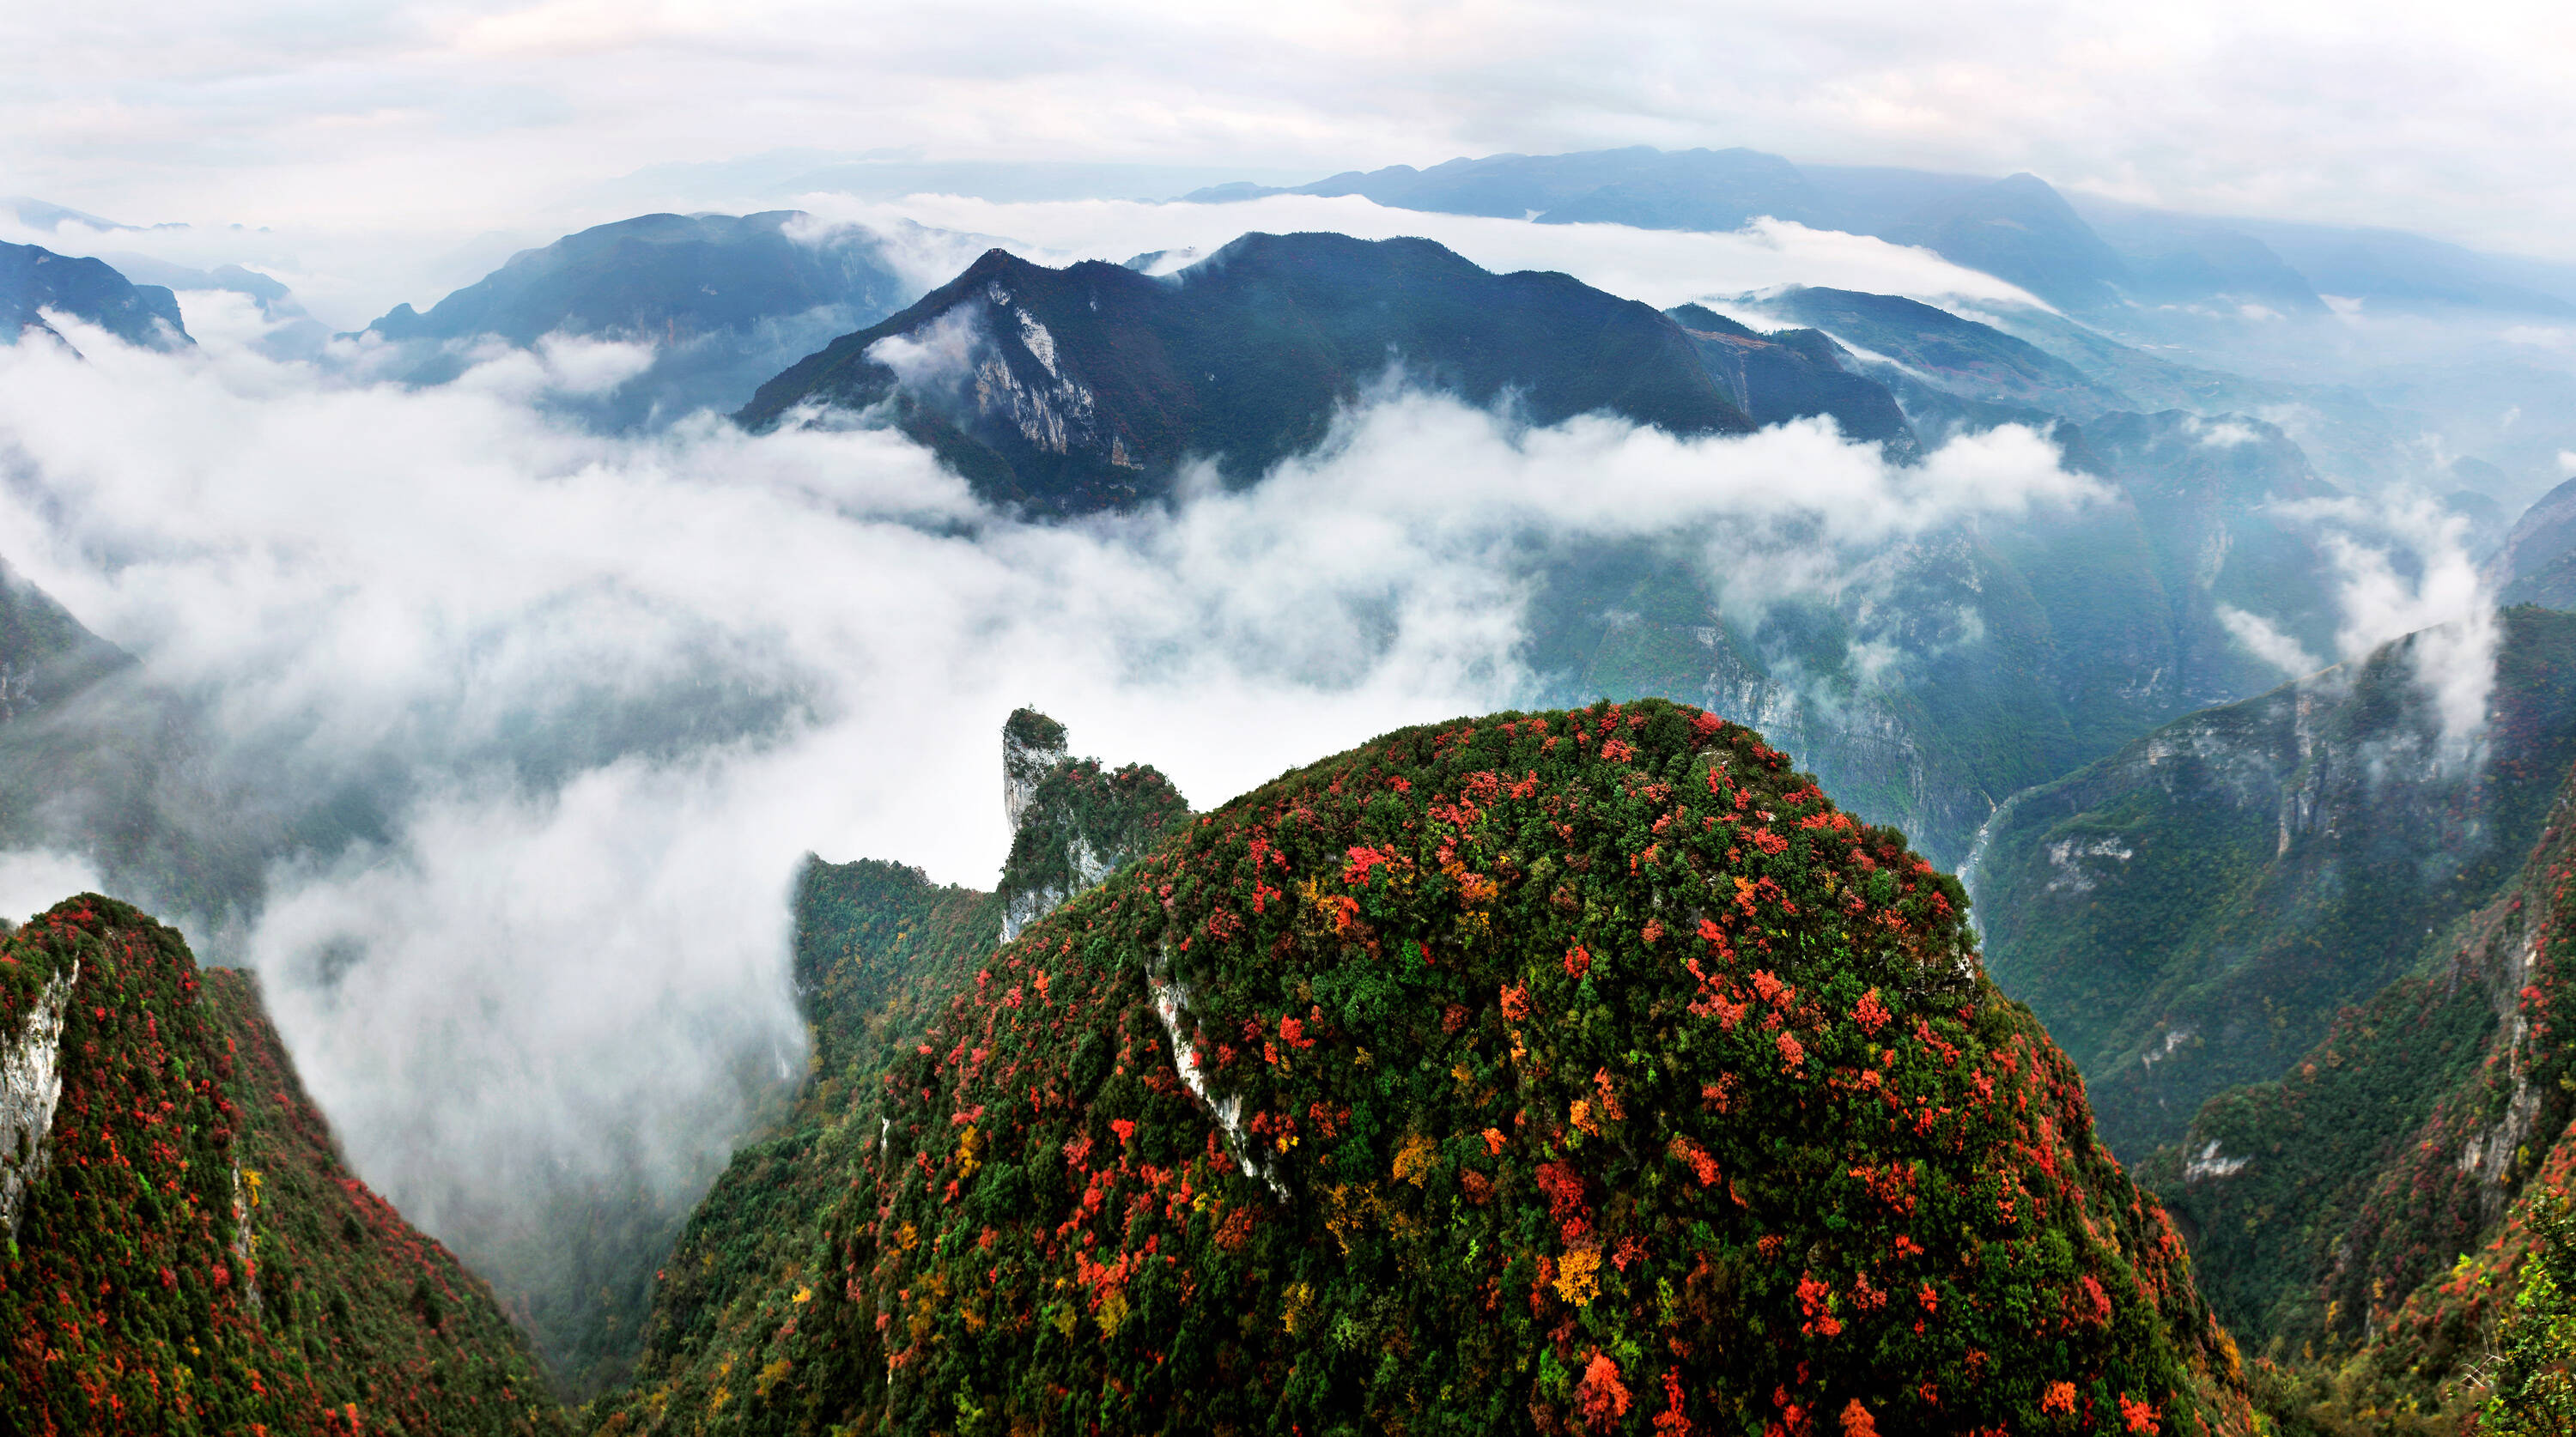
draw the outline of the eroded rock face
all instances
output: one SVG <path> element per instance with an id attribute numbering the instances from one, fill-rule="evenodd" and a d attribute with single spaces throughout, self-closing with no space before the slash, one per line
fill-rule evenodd
<path id="1" fill-rule="evenodd" d="M 1006 820 L 1016 833 L 1040 780 L 1067 756 L 1067 737 L 1065 727 L 1033 709 L 1015 709 L 1005 724 L 1003 734 L 1004 787 Z"/>
<path id="2" fill-rule="evenodd" d="M 60 1045 L 66 1009 L 79 974 L 77 960 L 47 980 L 15 1032 L 0 1041 L 0 1230 L 15 1241 L 28 1188 L 41 1176 L 49 1160 L 51 1123 L 61 1092 Z"/>
<path id="3" fill-rule="evenodd" d="M 1166 778 L 1149 766 L 1133 765 L 1107 772 L 1095 758 L 1067 758 L 1065 728 L 1033 710 L 1023 709 L 1013 713 L 1004 728 L 1005 803 L 1016 832 L 998 891 L 1004 903 L 1001 938 L 1006 944 L 1031 923 L 1098 883 L 1152 845 L 1188 814 L 1187 806 Z"/>

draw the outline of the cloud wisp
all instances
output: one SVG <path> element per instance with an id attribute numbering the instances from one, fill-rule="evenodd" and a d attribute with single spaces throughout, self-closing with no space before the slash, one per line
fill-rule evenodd
<path id="1" fill-rule="evenodd" d="M 2334 659 L 2356 664 L 2393 641 L 2413 635 L 2412 664 L 2437 726 L 2437 764 L 2453 769 L 2479 761 L 2502 634 L 2493 593 L 2468 547 L 2469 519 L 2421 495 L 2401 492 L 2371 500 L 2334 498 L 2276 505 L 2281 518 L 2313 526 L 2334 572 L 2337 619 Z M 2286 678 L 2302 678 L 2325 666 L 2297 640 L 2260 615 L 2222 604 L 2217 616 L 2232 638 L 2257 657 L 2280 668 Z"/>

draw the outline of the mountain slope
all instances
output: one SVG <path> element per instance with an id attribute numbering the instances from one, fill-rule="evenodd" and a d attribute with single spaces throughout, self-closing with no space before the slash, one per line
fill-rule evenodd
<path id="1" fill-rule="evenodd" d="M 2053 188 L 2032 174 L 2022 173 L 1936 201 L 1915 213 L 1889 237 L 1929 248 L 1954 262 L 1998 276 L 2061 308 L 2084 311 L 2119 307 L 2121 288 L 2132 281 L 2125 264 Z"/>
<path id="2" fill-rule="evenodd" d="M 1746 301 L 1791 322 L 1820 330 L 1871 359 L 1891 364 L 1933 385 L 1980 403 L 2014 406 L 2083 421 L 2103 413 L 2131 408 L 2128 396 L 2041 349 L 1994 328 L 1907 298 L 1801 285 Z"/>
<path id="3" fill-rule="evenodd" d="M 2520 871 L 2484 904 L 2419 941 L 2416 969 L 2337 1017 L 2329 1034 L 2275 1081 L 2226 1090 L 2203 1106 L 2180 1144 L 2153 1167 L 2157 1184 L 2192 1237 L 2205 1288 L 2216 1306 L 2252 1341 L 2280 1338 L 2287 1349 L 2382 1329 L 2404 1299 L 2478 1246 L 2541 1164 L 2569 1118 L 2570 1098 L 2555 1082 L 2569 1055 L 2549 1020 L 2559 981 L 2555 967 L 2572 899 L 2564 879 L 2576 844 L 2576 807 L 2564 782 Z"/>
<path id="4" fill-rule="evenodd" d="M 1831 417 L 1847 438 L 1883 444 L 1891 458 L 1910 459 L 1919 455 L 1921 445 L 1903 411 L 1885 385 L 1859 374 L 1850 356 L 1823 333 L 1809 328 L 1762 334 L 1699 305 L 1684 305 L 1665 311 L 1689 337 L 1702 364 L 1737 406 L 1762 427 L 1808 417 Z"/>
<path id="5" fill-rule="evenodd" d="M 24 332 L 53 333 L 40 311 L 62 311 L 98 326 L 130 344 L 157 350 L 190 346 L 174 294 L 164 287 L 133 284 L 109 265 L 96 259 L 67 257 L 36 246 L 0 243 L 0 338 L 13 342 Z"/>
<path id="6" fill-rule="evenodd" d="M 880 1076 L 896 1045 L 916 1042 L 994 948 L 1003 909 L 997 894 L 933 884 L 916 868 L 872 859 L 834 865 L 810 858 L 796 888 L 795 971 L 799 1001 L 811 1028 L 813 1054 L 794 1108 L 772 1131 L 741 1147 L 689 1217 L 655 1280 L 639 1358 L 627 1382 L 593 1402 L 588 1412 L 602 1432 L 696 1430 L 739 1417 L 732 1393 L 761 1396 L 777 1377 L 747 1366 L 737 1375 L 732 1354 L 752 1350 L 803 1309 L 791 1296 L 820 1272 L 815 1224 L 847 1188 L 834 1154 L 856 1141 L 882 1091 Z"/>
<path id="7" fill-rule="evenodd" d="M 1064 727 L 1032 709 L 1012 712 L 1003 729 L 1005 799 L 1015 838 L 999 892 L 933 884 L 917 868 L 873 859 L 833 865 L 810 857 L 795 892 L 795 984 L 813 1043 L 808 1080 L 776 1130 L 741 1149 L 690 1218 L 656 1280 L 642 1359 L 627 1390 L 593 1405 L 612 1430 L 629 1421 L 663 1422 L 674 1385 L 779 1322 L 775 1309 L 811 1268 L 812 1223 L 843 1192 L 843 1178 L 823 1157 L 856 1138 L 883 1099 L 880 1076 L 896 1051 L 917 1042 L 995 948 L 1012 911 L 1026 924 L 1095 883 L 1187 815 L 1172 787 L 1151 767 L 1131 766 L 1104 777 L 1096 760 L 1068 758 Z"/>
<path id="8" fill-rule="evenodd" d="M 2552 488 L 2519 516 L 2485 567 L 2485 578 L 2504 603 L 2533 603 L 2556 609 L 2576 608 L 2576 478 Z"/>
<path id="9" fill-rule="evenodd" d="M 2446 756 L 2437 710 L 2418 678 L 2418 655 L 2443 642 L 2441 634 L 2414 635 L 2371 656 L 2254 699 L 2181 718 L 2081 771 L 2012 799 L 1985 828 L 1972 881 L 1987 916 L 1987 956 L 1998 981 L 2031 1004 L 2086 1072 L 2104 1134 L 2133 1157 L 2178 1138 L 2204 1100 L 2224 1087 L 2276 1077 L 2321 1038 L 2341 1006 L 2368 998 L 2411 967 L 2425 935 L 2477 907 L 2510 878 L 2542 827 L 2552 779 L 2576 761 L 2576 617 L 2521 607 L 2505 613 L 2481 754 Z"/>
<path id="10" fill-rule="evenodd" d="M 10 1239 L 0 1264 L 0 1427 L 15 1432 L 535 1432 L 556 1428 L 528 1353 L 483 1285 L 346 1172 L 244 975 L 199 970 L 179 936 L 119 903 L 89 894 L 55 906 L 0 942 L 0 1213 Z"/>
<path id="11" fill-rule="evenodd" d="M 2541 830 L 2518 873 L 2478 909 L 2425 938 L 2415 968 L 2366 1003 L 2342 1012 L 2330 1034 L 2276 1081 L 2227 1090 L 2203 1106 L 2181 1146 L 2161 1151 L 2147 1169 L 2191 1237 L 2197 1268 L 2215 1305 L 2297 1379 L 2263 1384 L 2275 1414 L 2331 1431 L 2371 1429 L 2399 1413 L 2419 1430 L 2458 1430 L 2496 1375 L 2490 1356 L 2501 1318 L 2512 1309 L 2539 1216 L 2568 1202 L 2576 1167 L 2568 1120 L 2576 1108 L 2576 994 L 2568 980 L 2576 970 L 2576 773 L 2561 779 Z"/>
<path id="12" fill-rule="evenodd" d="M 659 1383 L 602 1430 L 1261 1430 L 1664 1431 L 1757 1424 L 1849 1432 L 2069 1422 L 2171 1431 L 2247 1430 L 2230 1347 L 2199 1306 L 2167 1222 L 2091 1139 L 2079 1081 L 2030 1019 L 1981 978 L 1955 888 L 1884 831 L 1855 825 L 1748 731 L 1654 702 L 1407 730 L 1287 776 L 1205 818 L 981 964 L 887 1077 L 871 1123 L 861 1094 L 778 1164 L 771 1184 L 844 1195 L 797 1238 L 801 1262 L 732 1330 L 671 1351 Z"/>
<path id="13" fill-rule="evenodd" d="M 123 652 L 95 636 L 62 607 L 0 560 L 0 725 L 53 706 L 106 673 L 132 661 Z"/>
<path id="14" fill-rule="evenodd" d="M 857 227 L 828 230 L 800 212 L 778 211 L 743 216 L 654 214 L 597 226 L 514 256 L 499 270 L 441 300 L 424 315 L 403 304 L 372 323 L 360 337 L 392 349 L 375 363 L 416 383 L 440 383 L 461 372 L 485 337 L 525 348 L 553 334 L 653 345 L 651 366 L 594 404 L 598 421 L 620 428 L 671 421 L 699 408 L 731 409 L 795 357 L 895 310 L 918 293 L 896 271 L 879 236 Z"/>
<path id="15" fill-rule="evenodd" d="M 987 497 L 1057 514 L 1120 506 L 1163 493 L 1185 457 L 1210 456 L 1228 481 L 1244 482 L 1323 439 L 1338 407 L 1397 364 L 1409 379 L 1483 405 L 1510 396 L 1530 423 L 1549 424 L 1600 410 L 1683 434 L 1746 432 L 1754 426 L 1704 369 L 1681 328 L 1643 304 L 1617 299 L 1557 273 L 1490 274 L 1431 241 L 1252 234 L 1164 280 L 1100 262 L 1051 271 L 995 250 L 901 315 L 836 341 L 769 382 L 737 417 L 757 429 L 819 410 L 879 413 L 928 445 Z"/>

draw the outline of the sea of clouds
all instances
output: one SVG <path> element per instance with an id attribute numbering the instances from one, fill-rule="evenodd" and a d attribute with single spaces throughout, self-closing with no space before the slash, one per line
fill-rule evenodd
<path id="1" fill-rule="evenodd" d="M 141 663 L 116 682 L 188 716 L 187 783 L 163 796 L 165 823 L 209 839 L 264 834 L 259 882 L 229 905 L 139 880 L 131 896 L 187 927 L 205 957 L 259 968 L 283 1033 L 360 1174 L 467 1255 L 561 1176 L 642 1171 L 672 1211 L 691 1202 L 738 1137 L 761 1085 L 800 1072 L 804 1039 L 788 987 L 789 888 L 804 856 L 899 858 L 943 881 L 989 885 L 1005 850 L 996 730 L 1010 708 L 1031 703 L 1070 725 L 1076 751 L 1159 765 L 1200 808 L 1393 727 L 1507 706 L 1532 695 L 1521 647 L 1531 576 L 1570 545 L 1678 537 L 1701 546 L 1713 588 L 1831 584 L 1885 545 L 1948 526 L 2101 500 L 2044 437 L 2014 426 L 1955 441 L 1905 467 L 1813 420 L 1741 437 L 1686 440 L 1596 417 L 1533 432 L 1457 403 L 1390 386 L 1345 413 L 1326 446 L 1241 492 L 1199 479 L 1179 504 L 1049 526 L 992 510 L 908 441 L 867 428 L 746 435 L 711 414 L 651 436 L 603 437 L 563 419 L 553 400 L 609 388 L 640 369 L 640 346 L 570 339 L 489 355 L 452 385 L 405 389 L 333 361 L 278 362 L 255 349 L 264 321 L 238 296 L 190 292 L 191 353 L 140 352 L 66 318 L 71 345 L 0 348 L 0 556 Z M 925 287 L 1000 233 L 1045 261 L 1215 246 L 1250 228 L 1431 235 L 1492 268 L 1553 267 L 1658 305 L 1800 281 L 1908 294 L 2020 297 L 1918 251 L 1776 225 L 1719 237 L 1423 215 L 1307 198 L 1236 206 L 996 205 L 927 197 L 905 203 Z M 2476 602 L 2354 540 L 2350 643 L 2376 643 Z M 22 912 L 114 866 L 64 834 L 0 859 L 0 896 Z M 887 209 L 816 201 L 816 226 L 885 221 Z"/>
<path id="2" fill-rule="evenodd" d="M 1200 807 L 1392 727 L 1504 706 L 1529 690 L 1518 654 L 1526 578 L 1552 546 L 1731 525 L 1823 546 L 1869 546 L 1968 514 L 2078 501 L 2091 489 L 2028 430 L 1996 430 L 1906 470 L 1812 422 L 1733 439 L 1684 440 L 1602 419 L 1531 433 L 1447 400 L 1394 391 L 1348 414 L 1327 447 L 1251 489 L 1081 524 L 1031 525 L 984 507 L 921 449 L 880 430 L 747 435 L 712 417 L 648 439 L 602 438 L 549 415 L 546 395 L 620 370 L 574 344 L 497 357 L 451 386 L 412 390 L 263 358 L 206 302 L 196 353 L 151 354 L 66 320 L 77 355 L 36 343 L 0 351 L 0 543 L 16 569 L 141 663 L 122 683 L 162 695 L 199 728 L 162 820 L 215 843 L 256 820 L 278 836 L 257 892 L 234 911 L 189 913 L 175 892 L 131 893 L 186 926 L 210 958 L 260 968 L 284 1034 L 361 1172 L 434 1232 L 548 1166 L 644 1162 L 686 1197 L 737 1133 L 744 1071 L 797 1072 L 803 1044 L 787 985 L 788 890 L 803 856 L 900 858 L 943 880 L 988 885 L 1004 852 L 997 725 L 1024 702 L 1067 721 L 1081 751 L 1160 765 Z M 78 872 L 78 849 L 59 843 L 0 868 L 27 908 Z"/>

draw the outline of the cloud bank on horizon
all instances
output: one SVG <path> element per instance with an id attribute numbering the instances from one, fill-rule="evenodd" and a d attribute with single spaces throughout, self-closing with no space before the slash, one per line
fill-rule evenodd
<path id="1" fill-rule="evenodd" d="M 2576 204 L 2556 182 L 2567 137 L 2561 57 L 2576 47 L 2576 19 L 2565 7 L 2497 0 L 2434 8 L 2378 0 L 2095 7 L 2003 0 L 1929 10 L 1873 0 L 1694 16 L 1496 0 L 1436 4 L 1207 7 L 1101 0 L 1071 8 L 992 0 L 942 7 L 702 0 L 383 0 L 323 10 L 271 0 L 207 9 L 105 0 L 73 11 L 20 7 L 0 19 L 0 126 L 14 138 L 0 186 L 136 221 L 267 224 L 343 234 L 438 233 L 452 247 L 490 230 L 568 224 L 567 197 L 615 173 L 799 147 L 973 160 L 1092 160 L 1276 178 L 1506 151 L 1541 153 L 1627 144 L 1752 146 L 1803 160 L 2041 174 L 2063 186 L 2206 212 L 2408 227 L 2493 248 L 2569 256 Z"/>
<path id="2" fill-rule="evenodd" d="M 984 249 L 997 244 L 1036 262 L 1059 266 L 1082 260 L 1118 262 L 1159 252 L 1158 275 L 1183 267 L 1247 233 L 1333 232 L 1364 239 L 1429 237 L 1490 271 L 1547 270 L 1566 272 L 1599 290 L 1660 308 L 1795 284 L 1851 289 L 1923 299 L 2047 306 L 2007 281 L 1953 263 L 1929 251 L 1869 237 L 1763 218 L 1733 233 L 1648 230 L 1613 224 L 1530 225 L 1524 221 L 1387 208 L 1361 197 L 1268 196 L 1254 201 L 1208 205 L 1109 200 L 999 202 L 942 194 L 873 202 L 820 192 L 799 197 L 817 235 L 838 224 L 858 224 L 886 237 L 893 254 L 923 291 L 951 279 Z"/>

